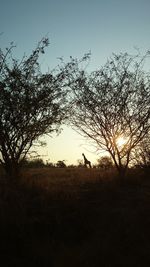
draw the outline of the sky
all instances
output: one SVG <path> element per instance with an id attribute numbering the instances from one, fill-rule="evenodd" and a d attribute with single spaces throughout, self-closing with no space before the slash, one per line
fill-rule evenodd
<path id="1" fill-rule="evenodd" d="M 118 53 L 123 52 L 134 53 L 136 47 L 143 51 L 150 49 L 150 0 L 66 0 L 0 0 L 0 40 L 1 48 L 8 47 L 10 42 L 14 41 L 16 47 L 13 54 L 19 59 L 25 54 L 29 55 L 39 41 L 45 36 L 49 37 L 50 44 L 41 60 L 42 70 L 46 72 L 48 69 L 52 69 L 58 65 L 58 58 L 63 57 L 66 62 L 69 61 L 69 57 L 81 58 L 86 53 L 91 51 L 90 70 L 95 70 L 102 66 L 113 53 Z M 97 154 L 93 148 L 78 134 L 66 126 L 62 126 L 63 130 L 59 136 L 46 137 L 47 146 L 43 149 L 39 148 L 39 152 L 44 160 L 48 160 L 51 162 L 56 162 L 63 159 L 67 165 L 72 164 L 76 164 L 78 160 L 82 160 L 82 153 L 85 153 L 88 159 L 94 164 L 102 154 Z"/>

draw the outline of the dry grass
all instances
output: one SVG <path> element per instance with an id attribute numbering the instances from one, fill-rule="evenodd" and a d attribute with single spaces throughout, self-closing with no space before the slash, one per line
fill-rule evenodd
<path id="1" fill-rule="evenodd" d="M 72 168 L 44 168 L 40 169 L 35 169 L 29 170 L 31 169 L 24 171 L 24 172 L 22 176 L 22 182 L 29 186 L 30 187 L 39 188 L 49 192 L 50 193 L 55 193 L 64 192 L 65 194 L 69 194 L 73 192 L 74 191 L 80 191 L 81 187 L 99 183 L 103 184 L 109 182 L 109 181 L 113 182 L 116 176 L 117 176 L 115 171 L 101 171 L 98 169 L 73 168 Z"/>
<path id="2" fill-rule="evenodd" d="M 1 260 L 5 260 L 5 266 L 26 266 L 30 263 L 31 266 L 74 267 L 124 266 L 150 266 L 150 257 L 149 253 L 150 247 L 150 183 L 149 179 L 138 172 L 133 171 L 128 173 L 126 180 L 120 182 L 116 177 L 116 174 L 111 172 L 105 172 L 95 169 L 66 169 L 44 168 L 42 169 L 32 169 L 24 170 L 20 185 L 16 186 L 11 186 L 7 184 L 0 189 L 0 216 L 1 226 L 0 230 L 1 250 Z"/>

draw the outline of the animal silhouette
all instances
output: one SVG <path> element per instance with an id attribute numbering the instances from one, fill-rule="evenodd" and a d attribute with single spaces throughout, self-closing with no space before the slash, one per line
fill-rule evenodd
<path id="1" fill-rule="evenodd" d="M 88 167 L 91 168 L 91 163 L 85 156 L 83 152 L 82 155 L 84 159 L 84 166 L 86 167 L 90 166 Z"/>

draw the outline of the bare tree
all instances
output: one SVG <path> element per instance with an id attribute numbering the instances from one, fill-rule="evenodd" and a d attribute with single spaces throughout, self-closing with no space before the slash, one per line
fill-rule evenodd
<path id="1" fill-rule="evenodd" d="M 124 176 L 131 158 L 131 152 L 142 140 L 150 128 L 150 75 L 144 71 L 144 65 L 145 61 L 149 56 L 149 51 L 143 56 L 141 58 L 140 54 L 135 55 L 130 55 L 126 53 L 115 54 L 109 59 L 105 65 L 98 70 L 89 74 L 79 66 L 79 62 L 76 60 L 72 60 L 72 65 L 66 66 L 68 74 L 68 85 L 70 89 L 70 101 L 71 105 L 70 112 L 70 123 L 74 129 L 93 142 L 97 149 L 108 151 L 118 171 L 120 176 Z M 85 57 L 86 60 L 89 57 Z M 120 141 L 122 137 L 122 143 Z"/>
<path id="2" fill-rule="evenodd" d="M 62 71 L 59 73 L 52 72 L 43 74 L 40 69 L 38 61 L 40 54 L 44 52 L 49 43 L 47 38 L 43 38 L 38 44 L 29 57 L 24 56 L 21 61 L 15 59 L 12 54 L 13 44 L 4 51 L 0 50 L 0 152 L 1 154 L 0 161 L 9 177 L 16 177 L 21 163 L 36 140 L 37 142 L 43 134 L 48 134 L 58 130 L 61 123 L 65 116 L 65 93 L 61 89 L 61 85 L 63 78 Z"/>

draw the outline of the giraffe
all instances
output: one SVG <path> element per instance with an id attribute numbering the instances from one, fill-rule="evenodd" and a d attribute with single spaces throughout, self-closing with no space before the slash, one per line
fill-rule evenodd
<path id="1" fill-rule="evenodd" d="M 91 162 L 88 160 L 87 159 L 84 154 L 83 152 L 82 155 L 84 159 L 84 165 L 85 167 L 89 166 L 90 169 L 91 167 Z"/>

